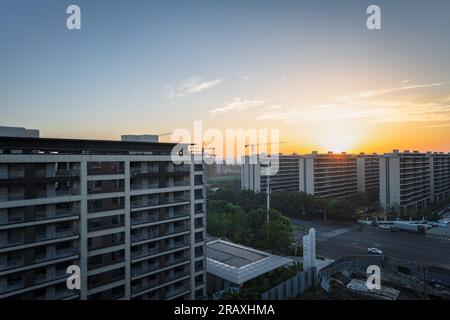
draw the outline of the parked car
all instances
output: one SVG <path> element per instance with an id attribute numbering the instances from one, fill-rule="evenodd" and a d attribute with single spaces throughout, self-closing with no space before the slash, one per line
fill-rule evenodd
<path id="1" fill-rule="evenodd" d="M 390 226 L 385 224 L 381 224 L 380 223 L 379 228 L 384 229 L 389 229 L 392 227 Z"/>
<path id="2" fill-rule="evenodd" d="M 381 255 L 383 254 L 382 250 L 375 248 L 368 248 L 368 253 L 372 254 Z"/>

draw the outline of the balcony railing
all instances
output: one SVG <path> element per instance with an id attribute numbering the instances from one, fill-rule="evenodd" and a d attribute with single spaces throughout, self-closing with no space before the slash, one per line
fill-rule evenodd
<path id="1" fill-rule="evenodd" d="M 159 280 L 158 278 L 150 281 L 148 281 L 142 280 L 135 285 L 132 286 L 132 293 L 138 293 L 140 292 L 159 285 Z"/>
<path id="2" fill-rule="evenodd" d="M 141 224 L 153 222 L 157 221 L 159 218 L 159 214 L 155 213 L 156 214 L 146 215 L 141 215 L 137 217 L 132 217 L 131 221 L 132 225 L 136 225 Z"/>
<path id="3" fill-rule="evenodd" d="M 11 170 L 9 171 L 8 172 L 8 177 L 9 179 L 13 179 L 24 178 L 25 176 L 25 171 L 23 170 L 19 171 L 15 171 Z"/>
<path id="4" fill-rule="evenodd" d="M 190 289 L 189 285 L 184 285 L 179 287 L 170 289 L 167 291 L 166 292 L 166 299 L 168 299 L 172 297 L 187 291 Z"/>
<path id="5" fill-rule="evenodd" d="M 143 190 L 150 189 L 159 188 L 159 182 L 153 182 L 149 183 L 139 183 L 131 184 L 131 190 Z"/>
<path id="6" fill-rule="evenodd" d="M 132 267 L 131 273 L 132 275 L 132 277 L 138 276 L 146 273 L 154 271 L 159 269 L 160 265 L 158 262 L 157 262 L 146 265 L 144 265 L 137 267 Z"/>
<path id="7" fill-rule="evenodd" d="M 134 200 L 130 202 L 132 203 L 131 204 L 132 208 L 138 208 L 142 207 L 155 206 L 159 204 L 159 200 Z"/>
<path id="8" fill-rule="evenodd" d="M 17 246 L 22 245 L 43 241 L 55 240 L 61 238 L 69 237 L 78 235 L 78 228 L 69 228 L 69 229 L 55 233 L 55 236 L 51 235 L 46 232 L 39 232 L 35 234 L 35 239 L 25 241 L 24 236 L 19 237 L 9 238 L 5 240 L 0 241 L 0 248 Z"/>
<path id="9" fill-rule="evenodd" d="M 133 242 L 136 242 L 151 239 L 157 237 L 159 234 L 159 230 L 154 230 L 156 231 L 147 232 L 143 232 L 135 234 L 132 234 L 131 238 Z"/>
<path id="10" fill-rule="evenodd" d="M 131 253 L 132 257 L 132 259 L 136 259 L 150 255 L 158 253 L 160 250 L 158 246 L 157 246 L 150 249 L 144 249 L 142 248 L 137 251 L 135 251 Z"/>
<path id="11" fill-rule="evenodd" d="M 159 167 L 155 166 L 153 167 L 142 168 L 140 167 L 132 167 L 131 170 L 132 175 L 140 174 L 157 173 L 159 172 Z"/>

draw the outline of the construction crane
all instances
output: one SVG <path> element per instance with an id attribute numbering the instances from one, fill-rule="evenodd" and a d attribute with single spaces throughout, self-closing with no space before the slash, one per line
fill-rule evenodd
<path id="1" fill-rule="evenodd" d="M 216 156 L 215 155 L 215 148 L 213 147 L 205 147 L 205 143 L 203 141 L 202 146 L 202 155 L 204 152 L 204 150 L 212 150 L 212 157 Z M 173 134 L 173 130 L 172 132 L 168 132 L 160 134 L 158 134 L 159 137 L 164 136 L 172 135 Z M 195 146 L 197 144 L 193 143 L 188 144 L 191 146 Z"/>
<path id="2" fill-rule="evenodd" d="M 255 146 L 268 145 L 283 144 L 287 142 L 285 141 L 280 141 L 282 142 L 266 143 L 251 144 L 247 144 L 246 143 L 245 148 L 251 147 L 251 152 L 253 156 L 254 154 L 254 148 Z"/>
<path id="3" fill-rule="evenodd" d="M 202 157 L 204 154 L 205 156 L 205 150 L 212 150 L 211 154 L 206 154 L 208 156 L 215 157 L 215 147 L 205 147 L 205 143 L 203 141 L 202 145 L 201 150 Z M 189 144 L 192 146 L 192 152 L 195 152 L 196 149 L 194 149 L 197 144 L 193 143 Z"/>
<path id="4" fill-rule="evenodd" d="M 269 171 L 266 177 L 266 204 L 267 208 L 266 215 L 267 222 L 271 221 L 270 220 L 269 216 L 270 208 L 270 196 L 271 192 L 270 183 L 270 176 Z M 281 141 L 281 142 L 268 143 L 250 144 L 245 145 L 245 148 L 251 147 L 252 158 L 254 155 L 254 148 L 255 146 L 266 145 L 277 145 L 286 143 L 285 141 Z M 271 167 L 271 161 L 269 160 L 267 167 Z M 255 176 L 254 173 L 255 173 L 253 170 L 253 177 Z"/>

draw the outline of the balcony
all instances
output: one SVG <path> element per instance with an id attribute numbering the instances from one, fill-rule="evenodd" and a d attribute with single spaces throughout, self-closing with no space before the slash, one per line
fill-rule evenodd
<path id="1" fill-rule="evenodd" d="M 88 165 L 88 175 L 104 175 L 123 174 L 124 172 L 124 163 L 122 162 L 89 162 Z"/>
<path id="2" fill-rule="evenodd" d="M 59 169 L 54 172 L 54 177 L 66 177 L 79 176 L 81 171 L 76 169 L 68 170 Z"/>
<path id="3" fill-rule="evenodd" d="M 133 208 L 137 208 L 154 206 L 159 205 L 159 199 L 152 199 L 144 200 L 138 199 L 140 200 L 132 200 L 131 203 L 131 207 Z"/>
<path id="4" fill-rule="evenodd" d="M 147 264 L 141 263 L 143 264 L 139 264 L 136 266 L 132 266 L 131 273 L 132 277 L 134 277 L 148 273 L 154 271 L 158 270 L 160 267 L 160 266 L 159 262 L 152 262 L 154 263 Z"/>
<path id="5" fill-rule="evenodd" d="M 144 174 L 157 173 L 159 172 L 159 166 L 155 165 L 156 166 L 138 167 L 131 167 L 131 174 L 134 175 Z"/>
<path id="6" fill-rule="evenodd" d="M 160 252 L 159 246 L 155 246 L 150 248 L 148 246 L 144 245 L 137 250 L 131 252 L 132 259 L 139 259 L 139 258 L 151 255 L 158 253 Z"/>
<path id="7" fill-rule="evenodd" d="M 91 250 L 95 250 L 120 245 L 124 243 L 125 238 L 123 233 L 117 233 L 113 234 L 109 234 L 97 237 L 89 238 L 88 239 L 88 249 Z"/>
<path id="8" fill-rule="evenodd" d="M 184 223 L 179 225 L 173 226 L 169 226 L 167 234 L 173 234 L 183 232 L 189 230 L 189 225 Z"/>
<path id="9" fill-rule="evenodd" d="M 34 263 L 40 263 L 54 260 L 79 254 L 79 249 L 77 248 L 69 248 L 62 250 L 58 250 L 53 254 L 46 253 L 44 254 L 38 254 L 34 256 Z"/>
<path id="10" fill-rule="evenodd" d="M 5 285 L 0 285 L 0 293 L 5 293 L 21 289 L 24 287 L 24 283 L 23 279 L 20 279 L 20 280 L 4 284 Z"/>
<path id="11" fill-rule="evenodd" d="M 80 176 L 80 170 L 76 169 L 59 169 L 55 171 L 56 170 L 48 170 L 44 169 L 46 170 L 39 170 L 35 171 L 34 176 L 36 178 L 45 178 L 66 177 L 75 177 Z"/>
<path id="12" fill-rule="evenodd" d="M 103 181 L 89 181 L 88 184 L 88 194 L 99 194 L 112 193 L 123 192 L 124 190 L 124 181 L 122 180 L 107 180 Z"/>
<path id="13" fill-rule="evenodd" d="M 153 181 L 142 181 L 139 183 L 132 183 L 131 186 L 131 190 L 143 190 L 159 188 L 159 181 L 155 180 L 151 180 Z"/>
<path id="14" fill-rule="evenodd" d="M 133 242 L 137 242 L 145 240 L 148 240 L 156 237 L 159 236 L 159 229 L 155 229 L 151 231 L 143 231 L 136 233 L 132 234 L 131 239 Z"/>
<path id="15" fill-rule="evenodd" d="M 6 215 L 5 214 L 1 220 L 0 218 L 0 225 L 16 224 L 21 223 L 33 222 L 41 220 L 46 220 L 50 219 L 61 218 L 79 215 L 79 209 L 71 208 L 65 208 L 67 209 L 48 210 L 44 210 L 34 211 L 34 215 L 26 216 L 23 210 L 11 212 Z"/>
<path id="16" fill-rule="evenodd" d="M 20 179 L 25 178 L 25 170 L 9 170 L 7 174 L 7 178 L 10 179 Z"/>
<path id="17" fill-rule="evenodd" d="M 22 266 L 24 265 L 24 260 L 20 258 L 21 259 L 10 259 L 6 260 L 5 258 L 4 262 L 0 264 L 0 270 L 4 270 L 21 267 Z"/>
<path id="18" fill-rule="evenodd" d="M 156 278 L 149 281 L 148 281 L 145 279 L 139 280 L 139 282 L 133 285 L 132 286 L 132 293 L 135 294 L 148 289 L 155 287 L 159 285 L 159 278 Z"/>
<path id="19" fill-rule="evenodd" d="M 55 274 L 54 275 L 50 275 L 41 273 L 35 274 L 34 278 L 32 282 L 33 283 L 27 283 L 27 287 L 29 286 L 33 286 L 53 281 L 58 280 L 65 279 L 67 276 L 65 268 L 60 270 L 56 270 Z M 25 287 L 25 283 L 23 279 L 18 280 L 14 282 L 3 286 L 0 286 L 0 293 L 5 293 L 22 289 Z"/>
<path id="20" fill-rule="evenodd" d="M 141 212 L 141 213 L 134 215 L 131 219 L 131 224 L 133 225 L 137 225 L 141 224 L 154 222 L 159 220 L 159 215 L 158 213 L 148 214 Z"/>
<path id="21" fill-rule="evenodd" d="M 42 241 L 56 240 L 57 239 L 74 236 L 78 235 L 78 228 L 72 228 L 64 229 L 57 232 L 53 235 L 48 232 L 38 231 L 35 235 L 34 239 L 25 239 L 24 235 L 22 234 L 19 236 L 10 237 L 6 240 L 0 241 L 0 248 L 16 246 L 34 243 Z"/>
<path id="22" fill-rule="evenodd" d="M 23 193 L 8 193 L 7 195 L 7 199 L 5 200 L 9 201 L 12 201 L 25 200 L 25 194 Z"/>
<path id="23" fill-rule="evenodd" d="M 168 182 L 166 186 L 167 187 L 186 187 L 190 186 L 190 180 L 188 179 L 177 179 L 170 182 Z"/>
<path id="24" fill-rule="evenodd" d="M 180 294 L 184 292 L 186 292 L 190 290 L 190 286 L 188 284 L 184 284 L 184 285 L 177 287 L 172 288 L 167 291 L 166 292 L 166 299 L 170 299 L 170 298 Z"/>
<path id="25" fill-rule="evenodd" d="M 186 254 L 177 257 L 173 255 L 172 255 L 168 261 L 166 261 L 166 265 L 168 266 L 172 266 L 180 263 L 188 261 L 190 258 L 190 256 Z"/>

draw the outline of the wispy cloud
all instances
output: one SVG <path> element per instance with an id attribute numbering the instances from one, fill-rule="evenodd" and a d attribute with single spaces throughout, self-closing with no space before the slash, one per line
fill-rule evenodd
<path id="1" fill-rule="evenodd" d="M 261 98 L 253 99 L 243 99 L 239 97 L 238 97 L 233 100 L 233 101 L 226 103 L 221 107 L 216 108 L 212 110 L 210 110 L 210 115 L 214 116 L 218 114 L 225 114 L 232 111 L 240 111 L 264 105 L 267 101 L 267 100 Z"/>
<path id="2" fill-rule="evenodd" d="M 193 95 L 201 92 L 216 86 L 222 83 L 222 79 L 207 80 L 202 77 L 192 77 L 185 80 L 181 85 L 177 87 L 169 86 L 167 88 L 167 94 L 170 99 L 181 98 Z"/>
<path id="3" fill-rule="evenodd" d="M 235 72 L 236 76 L 237 76 L 241 79 L 244 80 L 248 80 L 250 77 L 248 75 L 242 74 L 238 71 Z"/>
<path id="4" fill-rule="evenodd" d="M 337 100 L 341 101 L 345 101 L 350 100 L 362 98 L 368 98 L 380 95 L 392 93 L 400 91 L 407 90 L 422 88 L 426 88 L 430 87 L 439 86 L 445 84 L 442 82 L 433 83 L 425 84 L 411 85 L 407 85 L 409 82 L 409 80 L 404 80 L 406 81 L 402 81 L 402 86 L 398 87 L 391 88 L 379 90 L 371 90 L 358 93 L 359 94 L 338 97 Z"/>
<path id="5" fill-rule="evenodd" d="M 450 123 L 445 123 L 447 124 L 430 125 L 426 126 L 422 126 L 421 128 L 437 128 L 450 127 Z"/>
<path id="6" fill-rule="evenodd" d="M 450 121 L 450 102 L 447 97 L 431 97 L 425 96 L 421 97 L 395 96 L 386 94 L 398 91 L 432 87 L 441 85 L 444 83 L 434 83 L 422 85 L 411 85 L 388 89 L 368 91 L 354 95 L 336 98 L 334 102 L 322 104 L 289 107 L 273 110 L 263 113 L 257 117 L 257 120 L 278 120 L 286 122 L 323 122 L 361 119 L 365 119 L 371 122 L 379 123 L 383 122 L 387 123 L 406 122 L 435 122 Z"/>

